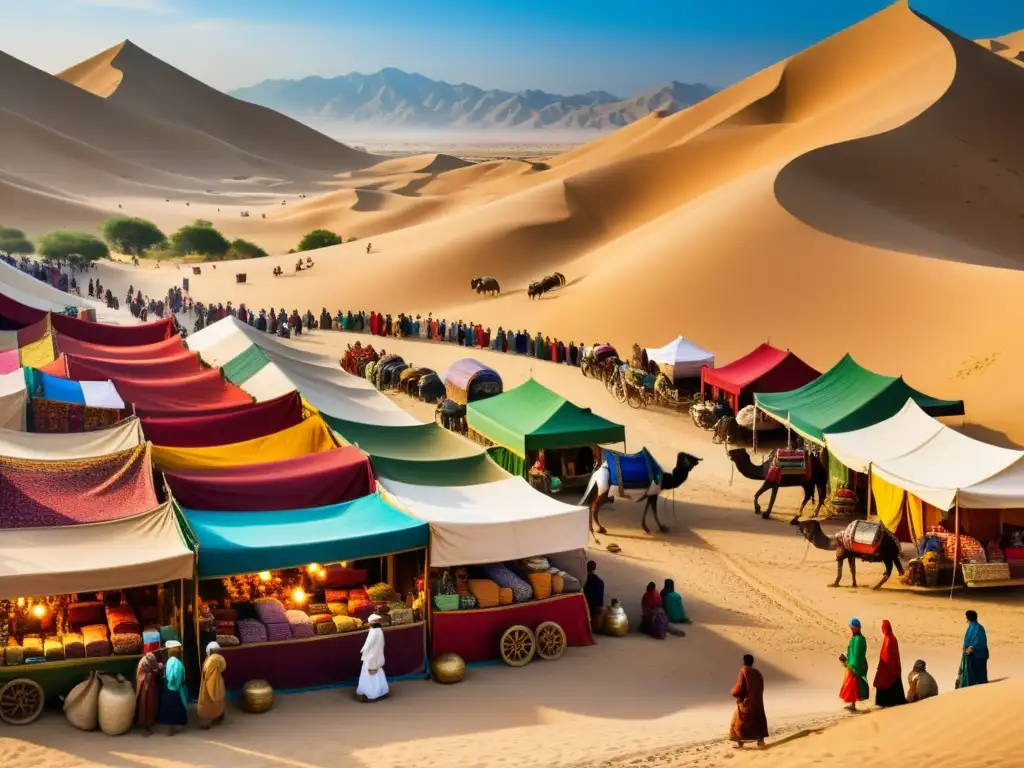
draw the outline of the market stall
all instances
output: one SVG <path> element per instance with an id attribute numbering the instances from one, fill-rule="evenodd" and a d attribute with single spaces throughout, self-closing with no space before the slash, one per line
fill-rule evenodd
<path id="1" fill-rule="evenodd" d="M 170 504 L 163 504 L 140 515 L 90 524 L 0 530 L 0 645 L 5 663 L 0 669 L 0 718 L 10 723 L 28 723 L 39 717 L 45 699 L 54 702 L 93 671 L 133 678 L 136 665 L 145 649 L 182 635 L 183 580 L 193 576 L 194 557 L 181 532 Z"/>
<path id="2" fill-rule="evenodd" d="M 253 512 L 182 509 L 182 514 L 197 541 L 200 553 L 197 588 L 203 616 L 197 636 L 201 641 L 218 639 L 228 664 L 224 679 L 230 690 L 237 690 L 250 679 L 265 678 L 276 690 L 292 690 L 351 682 L 359 675 L 361 649 L 367 630 L 364 623 L 371 613 L 385 614 L 387 672 L 389 679 L 415 673 L 424 669 L 426 640 L 421 589 L 429 532 L 426 523 L 404 514 L 375 494 L 345 503 L 307 509 Z"/>
<path id="3" fill-rule="evenodd" d="M 171 447 L 205 447 L 242 442 L 282 431 L 298 424 L 308 415 L 297 392 L 293 391 L 277 398 L 260 402 L 247 403 L 226 412 L 206 413 L 160 417 L 144 416 L 141 420 L 146 437 L 156 445 Z"/>
<path id="4" fill-rule="evenodd" d="M 513 475 L 526 476 L 531 467 L 539 461 L 547 478 L 556 477 L 565 488 L 585 485 L 599 460 L 599 445 L 625 442 L 625 428 L 576 405 L 558 395 L 531 378 L 522 385 L 495 397 L 468 405 L 467 414 L 470 436 L 494 447 L 490 453 L 497 463 Z"/>
<path id="5" fill-rule="evenodd" d="M 385 479 L 378 481 L 403 509 L 430 525 L 431 656 L 454 651 L 469 663 L 499 658 L 515 666 L 525 664 L 537 654 L 547 658 L 558 658 L 566 646 L 593 645 L 589 611 L 581 589 L 585 576 L 585 548 L 588 535 L 588 510 L 553 500 L 534 491 L 522 478 L 511 478 L 479 485 L 456 487 L 416 485 Z"/>
<path id="6" fill-rule="evenodd" d="M 791 351 L 778 349 L 765 342 L 746 355 L 722 367 L 704 367 L 701 372 L 703 397 L 714 400 L 724 395 L 734 413 L 754 402 L 754 392 L 771 393 L 795 390 L 816 379 L 821 374 Z"/>
<path id="7" fill-rule="evenodd" d="M 922 574 L 935 582 L 935 571 L 946 571 L 940 581 L 985 587 L 1024 584 L 1024 451 L 1004 448 L 977 441 L 931 418 L 911 399 L 896 415 L 866 428 L 844 433 L 826 433 L 825 442 L 832 454 L 851 470 L 868 474 L 871 493 L 869 509 L 888 530 L 917 545 Z"/>
<path id="8" fill-rule="evenodd" d="M 674 382 L 679 389 L 679 382 L 700 379 L 703 368 L 714 368 L 714 354 L 702 348 L 681 336 L 659 348 L 648 348 L 644 350 L 648 361 L 656 366 L 658 370 Z"/>
<path id="9" fill-rule="evenodd" d="M 447 398 L 462 405 L 497 395 L 503 391 L 502 379 L 496 371 L 471 358 L 463 358 L 452 363 L 446 371 L 443 378 L 445 385 Z"/>

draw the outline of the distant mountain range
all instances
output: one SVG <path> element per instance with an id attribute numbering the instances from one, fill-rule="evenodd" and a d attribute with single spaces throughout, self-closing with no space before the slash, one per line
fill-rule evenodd
<path id="1" fill-rule="evenodd" d="M 398 127 L 433 128 L 545 128 L 614 129 L 631 123 L 653 112 L 672 113 L 686 108 L 715 93 L 715 89 L 703 84 L 671 83 L 625 99 L 603 91 L 567 96 L 536 90 L 517 92 L 486 90 L 467 84 L 454 85 L 397 69 L 387 68 L 370 75 L 356 73 L 330 78 L 314 76 L 296 80 L 267 80 L 255 85 L 231 91 L 229 95 L 299 118 L 317 118 Z"/>

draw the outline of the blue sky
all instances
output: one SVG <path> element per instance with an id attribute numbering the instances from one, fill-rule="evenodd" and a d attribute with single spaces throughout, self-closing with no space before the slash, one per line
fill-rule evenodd
<path id="1" fill-rule="evenodd" d="M 673 80 L 727 86 L 884 8 L 888 0 L 465 0 L 133 0 L 0 0 L 0 49 L 53 73 L 128 37 L 157 56 L 216 87 L 227 89 L 266 79 L 368 72 L 390 65 L 443 80 L 514 90 L 538 88 L 567 94 L 599 89 L 625 96 Z M 967 37 L 991 37 L 1024 28 L 1024 0 L 914 0 L 911 6 Z"/>

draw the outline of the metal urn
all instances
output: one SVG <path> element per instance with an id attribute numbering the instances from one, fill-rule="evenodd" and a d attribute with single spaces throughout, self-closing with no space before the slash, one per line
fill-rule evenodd
<path id="1" fill-rule="evenodd" d="M 460 682 L 465 677 L 466 667 L 465 661 L 458 655 L 454 653 L 445 653 L 437 656 L 431 663 L 431 670 L 432 678 L 437 682 L 443 684 L 452 684 Z"/>
<path id="2" fill-rule="evenodd" d="M 245 683 L 242 688 L 242 704 L 244 711 L 252 713 L 262 713 L 271 709 L 274 702 L 274 690 L 266 680 L 256 679 Z"/>
<path id="3" fill-rule="evenodd" d="M 612 604 L 608 609 L 604 622 L 604 633 L 609 636 L 618 637 L 626 636 L 629 632 L 629 621 L 624 609 L 620 603 L 614 600 Z"/>

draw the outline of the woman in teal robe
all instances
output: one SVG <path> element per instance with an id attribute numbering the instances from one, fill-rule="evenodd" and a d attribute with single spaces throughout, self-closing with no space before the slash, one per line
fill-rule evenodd
<path id="1" fill-rule="evenodd" d="M 986 629 L 978 622 L 978 614 L 972 610 L 967 610 L 966 615 L 968 626 L 965 633 L 960 671 L 958 675 L 956 687 L 961 688 L 988 683 L 987 663 L 989 658 Z"/>
<path id="2" fill-rule="evenodd" d="M 861 622 L 854 617 L 849 624 L 851 635 L 846 654 L 839 657 L 845 669 L 844 678 L 839 697 L 848 704 L 847 708 L 855 711 L 857 702 L 867 700 L 870 694 L 870 690 L 867 678 L 868 669 L 866 640 L 861 632 Z"/>
<path id="3" fill-rule="evenodd" d="M 661 591 L 662 605 L 670 623 L 682 623 L 689 624 L 691 621 L 685 611 L 683 600 L 680 594 L 675 590 L 674 581 L 666 578 L 663 590 Z"/>

